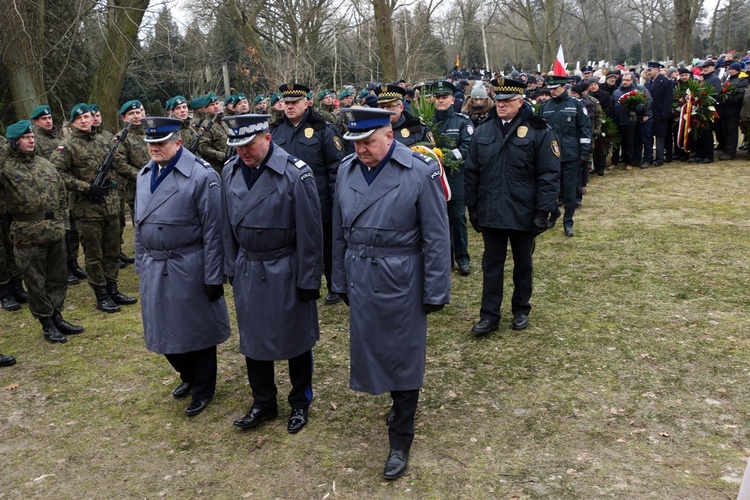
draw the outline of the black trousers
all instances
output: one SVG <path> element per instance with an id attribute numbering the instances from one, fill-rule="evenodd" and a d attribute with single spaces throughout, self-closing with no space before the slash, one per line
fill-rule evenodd
<path id="1" fill-rule="evenodd" d="M 166 358 L 173 367 L 180 375 L 182 381 L 193 385 L 192 401 L 209 400 L 213 398 L 215 391 L 217 372 L 217 350 L 216 345 L 208 348 L 196 351 L 176 354 L 165 354 Z"/>
<path id="2" fill-rule="evenodd" d="M 534 245 L 534 234 L 529 231 L 514 231 L 483 228 L 482 234 L 485 246 L 482 262 L 483 278 L 482 302 L 480 312 L 480 317 L 497 323 L 501 317 L 500 311 L 503 297 L 504 271 L 508 241 L 510 244 L 514 262 L 513 275 L 514 288 L 512 298 L 512 313 L 529 315 L 531 308 L 529 303 L 532 293 L 532 277 L 533 273 L 532 256 Z"/>
<path id="3" fill-rule="evenodd" d="M 324 275 L 326 280 L 327 290 L 330 292 L 332 285 L 331 277 L 332 269 L 332 242 L 333 238 L 332 221 L 322 222 L 323 234 L 323 245 L 324 267 Z"/>
<path id="4" fill-rule="evenodd" d="M 733 157 L 736 156 L 739 138 L 739 115 L 736 116 L 732 115 L 726 115 L 721 118 L 722 130 L 724 140 L 722 141 L 724 145 L 723 152 Z"/>
<path id="5" fill-rule="evenodd" d="M 463 199 L 451 200 L 447 202 L 449 227 L 451 243 L 451 263 L 455 262 L 457 266 L 470 265 L 470 257 L 468 249 L 468 237 L 466 215 L 466 207 Z"/>
<path id="6" fill-rule="evenodd" d="M 389 428 L 389 438 L 390 448 L 409 451 L 414 437 L 414 421 L 418 403 L 419 391 L 420 390 L 397 391 L 391 391 L 391 396 L 393 400 L 393 410 L 395 414 L 394 418 Z"/>
<path id="7" fill-rule="evenodd" d="M 246 357 L 246 363 L 248 378 L 252 390 L 253 402 L 253 407 L 264 409 L 276 407 L 277 388 L 274 381 L 274 361 L 266 360 L 256 360 Z M 309 407 L 313 399 L 312 388 L 313 362 L 312 350 L 308 350 L 303 354 L 288 360 L 289 372 L 292 388 L 288 396 L 288 401 L 292 409 L 305 409 Z"/>

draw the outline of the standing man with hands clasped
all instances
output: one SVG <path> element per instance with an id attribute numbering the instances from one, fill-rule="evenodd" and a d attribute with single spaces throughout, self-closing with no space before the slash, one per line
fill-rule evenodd
<path id="1" fill-rule="evenodd" d="M 205 409 L 214 395 L 217 372 L 216 346 L 229 338 L 230 326 L 223 286 L 224 277 L 221 220 L 221 190 L 219 176 L 208 163 L 196 157 L 184 147 L 180 130 L 183 119 L 155 117 L 145 119 L 145 139 L 151 159 L 138 174 L 135 205 L 136 260 L 135 269 L 140 276 L 140 288 L 143 323 L 147 349 L 165 356 L 180 375 L 182 382 L 173 392 L 174 398 L 183 398 L 193 391 L 192 400 L 184 412 L 189 416 L 196 415 Z"/>
<path id="2" fill-rule="evenodd" d="M 377 395 L 389 391 L 394 404 L 388 415 L 390 450 L 382 477 L 389 480 L 397 479 L 406 471 L 410 449 L 414 436 L 414 419 L 425 370 L 427 315 L 440 310 L 449 302 L 451 255 L 447 209 L 438 165 L 425 156 L 415 153 L 394 139 L 390 118 L 394 111 L 372 108 L 347 108 L 342 111 L 349 127 L 344 139 L 352 141 L 356 155 L 347 156 L 338 171 L 333 214 L 333 287 L 350 308 L 350 389 Z"/>
<path id="3" fill-rule="evenodd" d="M 323 230 L 315 175 L 309 166 L 272 142 L 267 115 L 238 115 L 223 119 L 228 127 L 227 145 L 235 148 L 237 153 L 225 166 L 222 173 L 223 232 L 225 259 L 225 272 L 233 286 L 235 306 L 240 335 L 240 352 L 245 355 L 248 378 L 254 402 L 247 414 L 234 422 L 234 426 L 243 429 L 254 428 L 278 415 L 277 388 L 274 379 L 274 360 L 288 360 L 291 389 L 288 398 L 291 411 L 287 427 L 289 433 L 298 433 L 308 423 L 308 409 L 312 401 L 313 347 L 319 338 L 317 300 L 320 296 L 321 277 L 323 270 Z"/>
<path id="4" fill-rule="evenodd" d="M 532 255 L 535 243 L 535 237 L 554 225 L 560 214 L 555 202 L 559 191 L 560 163 L 560 149 L 554 133 L 542 118 L 533 116 L 529 108 L 523 105 L 523 93 L 526 86 L 521 82 L 503 78 L 491 81 L 495 89 L 495 107 L 489 119 L 477 128 L 472 141 L 466 165 L 466 200 L 471 224 L 483 237 L 485 248 L 482 264 L 483 274 L 483 286 L 480 320 L 472 329 L 474 333 L 485 334 L 498 329 L 503 293 L 503 274 L 509 241 L 514 263 L 513 277 L 514 289 L 511 308 L 514 317 L 511 327 L 515 330 L 522 330 L 528 327 L 532 289 Z"/>

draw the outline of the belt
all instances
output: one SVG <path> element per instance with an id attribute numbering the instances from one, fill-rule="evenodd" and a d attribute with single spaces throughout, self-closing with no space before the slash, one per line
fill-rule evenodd
<path id="1" fill-rule="evenodd" d="M 17 222 L 30 222 L 42 220 L 51 220 L 55 218 L 60 212 L 52 211 L 50 212 L 43 212 L 28 214 L 12 214 L 13 220 Z"/>
<path id="2" fill-rule="evenodd" d="M 188 254 L 196 252 L 203 249 L 203 244 L 201 243 L 181 248 L 178 250 L 152 250 L 146 249 L 145 253 L 150 256 L 156 261 L 165 261 L 171 259 L 183 257 Z"/>
<path id="3" fill-rule="evenodd" d="M 266 252 L 252 252 L 247 250 L 243 248 L 242 251 L 246 259 L 250 261 L 261 261 L 259 262 L 275 260 L 282 257 L 290 255 L 295 252 L 295 247 L 290 246 Z"/>
<path id="4" fill-rule="evenodd" d="M 381 258 L 391 256 L 401 256 L 416 255 L 422 253 L 422 247 L 417 245 L 413 246 L 378 247 L 362 245 L 349 245 L 348 250 L 358 254 L 361 258 Z"/>

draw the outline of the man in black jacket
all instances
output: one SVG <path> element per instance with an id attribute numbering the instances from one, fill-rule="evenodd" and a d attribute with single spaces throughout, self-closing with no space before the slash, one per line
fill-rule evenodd
<path id="1" fill-rule="evenodd" d="M 532 287 L 532 254 L 536 236 L 552 226 L 561 213 L 555 203 L 559 192 L 560 166 L 560 148 L 554 133 L 542 118 L 532 116 L 531 110 L 523 102 L 524 83 L 503 78 L 491 81 L 495 89 L 495 109 L 491 111 L 491 118 L 477 128 L 471 142 L 465 168 L 465 198 L 471 224 L 483 237 L 485 248 L 482 265 L 484 275 L 480 320 L 471 330 L 478 334 L 485 334 L 498 329 L 503 293 L 503 271 L 509 241 L 514 260 L 512 310 L 514 318 L 511 327 L 515 330 L 524 330 L 528 325 Z"/>

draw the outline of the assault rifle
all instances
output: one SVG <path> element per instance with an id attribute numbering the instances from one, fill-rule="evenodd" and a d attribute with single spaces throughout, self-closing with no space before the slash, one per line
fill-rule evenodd
<path id="1" fill-rule="evenodd" d="M 99 168 L 93 184 L 99 187 L 107 189 L 112 188 L 116 188 L 116 182 L 107 179 L 107 175 L 113 164 L 115 153 L 119 145 L 126 139 L 132 124 L 132 120 L 126 126 L 119 136 L 114 136 L 114 142 L 103 162 Z"/>
<path id="2" fill-rule="evenodd" d="M 218 114 L 216 114 L 205 127 L 200 125 L 200 131 L 193 142 L 193 143 L 188 149 L 191 153 L 195 153 L 197 151 L 200 141 L 205 133 L 209 130 L 218 118 Z"/>

